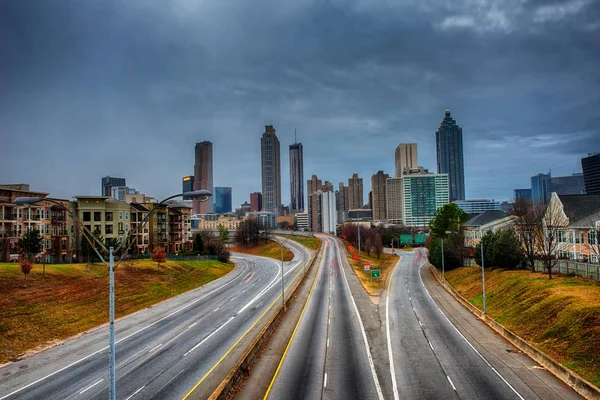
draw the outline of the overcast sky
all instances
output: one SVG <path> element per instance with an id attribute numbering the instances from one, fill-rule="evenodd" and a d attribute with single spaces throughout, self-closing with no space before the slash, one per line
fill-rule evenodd
<path id="1" fill-rule="evenodd" d="M 555 177 L 581 171 L 580 158 L 590 152 L 600 152 L 600 1 L 588 0 L 555 1 L 545 0 L 373 0 L 341 1 L 308 0 L 200 1 L 196 0 L 82 1 L 0 1 L 0 183 L 30 183 L 32 188 L 65 198 L 78 194 L 100 194 L 100 177 L 107 175 L 127 177 L 127 185 L 160 198 L 181 190 L 181 177 L 193 173 L 194 143 L 210 139 L 214 145 L 214 186 L 233 186 L 234 208 L 249 197 L 250 192 L 261 190 L 260 138 L 266 124 L 274 125 L 281 143 L 283 202 L 290 202 L 288 145 L 293 142 L 295 128 L 304 147 L 305 179 L 315 174 L 336 184 L 356 172 L 364 178 L 365 200 L 370 187 L 371 175 L 380 170 L 393 175 L 395 147 L 402 142 L 418 142 L 420 164 L 435 172 L 435 133 L 448 107 L 463 130 L 467 198 L 510 199 L 514 188 L 529 187 L 529 176 L 550 170 Z"/>

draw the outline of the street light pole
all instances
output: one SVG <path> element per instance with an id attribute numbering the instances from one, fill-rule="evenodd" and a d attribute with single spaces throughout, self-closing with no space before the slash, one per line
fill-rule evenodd
<path id="1" fill-rule="evenodd" d="M 109 250 L 109 265 L 110 275 L 109 306 L 110 310 L 109 313 L 109 341 L 110 345 L 109 352 L 109 378 L 110 384 L 109 391 L 109 400 L 116 400 L 116 394 L 115 352 L 115 339 L 114 316 L 114 256 L 113 252 L 114 248 L 111 246 Z"/>
<path id="2" fill-rule="evenodd" d="M 484 261 L 484 248 L 483 241 L 480 242 L 481 256 L 482 277 L 483 301 L 483 313 L 486 314 L 486 295 L 485 282 Z"/>
<path id="3" fill-rule="evenodd" d="M 358 256 L 360 257 L 361 246 L 360 233 L 360 221 L 357 222 L 358 230 Z"/>
<path id="4" fill-rule="evenodd" d="M 281 262 L 281 287 L 282 307 L 285 312 L 285 308 L 284 281 L 284 274 L 283 247 L 285 243 L 289 240 L 294 233 L 298 231 L 299 230 L 294 230 L 288 237 L 286 240 L 281 243 L 280 242 Z"/>
<path id="5" fill-rule="evenodd" d="M 442 275 L 444 282 L 445 280 L 445 274 L 444 257 L 444 253 L 443 236 L 441 239 L 441 246 L 442 264 Z"/>

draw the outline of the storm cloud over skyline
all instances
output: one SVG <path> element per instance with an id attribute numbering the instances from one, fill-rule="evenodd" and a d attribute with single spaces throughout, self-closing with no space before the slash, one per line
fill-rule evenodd
<path id="1" fill-rule="evenodd" d="M 418 142 L 420 164 L 435 172 L 435 133 L 448 107 L 463 130 L 467 198 L 509 199 L 514 188 L 529 187 L 529 176 L 551 170 L 553 175 L 568 175 L 581 170 L 580 157 L 600 150 L 600 2 L 591 0 L 547 1 L 504 0 L 410 1 L 371 0 L 353 1 L 187 1 L 15 1 L 0 1 L 0 136 L 1 140 L 0 183 L 30 183 L 33 190 L 48 191 L 55 197 L 100 193 L 100 177 L 107 175 L 126 177 L 129 186 L 159 198 L 181 190 L 181 177 L 193 173 L 195 143 L 209 139 L 214 145 L 214 186 L 233 186 L 234 207 L 249 199 L 249 193 L 261 190 L 260 137 L 266 125 L 274 125 L 281 143 L 283 202 L 290 202 L 288 147 L 294 141 L 294 128 L 304 146 L 305 180 L 313 174 L 337 184 L 357 172 L 365 181 L 365 202 L 372 174 L 380 170 L 393 175 L 394 149 L 401 142 Z"/>

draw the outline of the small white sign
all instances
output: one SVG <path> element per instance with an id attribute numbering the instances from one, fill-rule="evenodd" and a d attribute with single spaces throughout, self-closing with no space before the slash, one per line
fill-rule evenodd
<path id="1" fill-rule="evenodd" d="M 370 271 L 370 264 L 364 264 L 364 270 L 366 271 Z"/>

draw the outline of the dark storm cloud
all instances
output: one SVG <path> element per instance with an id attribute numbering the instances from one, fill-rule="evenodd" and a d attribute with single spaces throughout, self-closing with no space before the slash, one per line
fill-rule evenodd
<path id="1" fill-rule="evenodd" d="M 275 125 L 282 144 L 283 199 L 289 199 L 287 145 L 292 142 L 295 127 L 305 147 L 305 176 L 316 174 L 336 184 L 357 172 L 365 179 L 365 192 L 370 186 L 370 175 L 381 169 L 392 174 L 394 148 L 399 142 L 418 141 L 420 164 L 435 171 L 434 133 L 448 107 L 464 130 L 467 197 L 509 198 L 514 187 L 527 187 L 531 175 L 551 169 L 554 175 L 576 173 L 580 157 L 589 151 L 598 151 L 600 91 L 600 8 L 597 2 L 581 0 L 562 1 L 486 0 L 392 2 L 388 1 L 202 2 L 180 0 L 168 2 L 17 2 L 0 3 L 0 50 L 5 56 L 0 66 L 0 134 L 6 150 L 0 162 L 0 182 L 29 181 L 34 187 L 65 197 L 80 193 L 98 193 L 98 179 L 106 174 L 127 176 L 128 185 L 159 197 L 179 190 L 181 176 L 192 173 L 194 142 L 211 139 L 215 146 L 215 185 L 234 186 L 234 202 L 239 205 L 251 191 L 260 190 L 260 136 L 266 123 Z"/>

